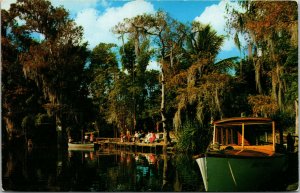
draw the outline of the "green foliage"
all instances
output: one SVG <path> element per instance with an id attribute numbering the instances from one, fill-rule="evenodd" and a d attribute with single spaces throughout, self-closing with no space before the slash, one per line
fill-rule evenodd
<path id="1" fill-rule="evenodd" d="M 234 32 L 234 40 L 240 50 L 244 50 L 239 39 L 240 35 L 247 38 L 249 55 L 239 61 L 235 57 L 216 62 L 217 56 L 226 37 L 220 35 L 209 25 L 204 25 L 198 22 L 183 24 L 161 11 L 153 14 L 145 14 L 125 19 L 112 30 L 122 38 L 124 44 L 119 47 L 114 44 L 99 43 L 90 53 L 87 48 L 87 43 L 83 42 L 83 29 L 69 18 L 69 13 L 62 7 L 53 7 L 49 1 L 41 0 L 17 1 L 9 11 L 1 10 L 2 66 L 2 97 L 3 119 L 8 130 L 21 128 L 25 129 L 45 127 L 50 134 L 54 129 L 46 124 L 60 124 L 64 131 L 68 127 L 73 132 L 88 127 L 87 130 L 95 130 L 153 129 L 157 123 L 163 122 L 164 131 L 173 129 L 173 119 L 178 138 L 177 150 L 195 153 L 203 152 L 208 144 L 211 137 L 209 120 L 222 117 L 239 116 L 241 112 L 274 117 L 284 129 L 292 129 L 295 116 L 294 101 L 298 99 L 298 56 L 297 25 L 298 21 L 295 2 L 270 2 L 248 1 L 239 4 L 245 9 L 243 13 L 229 9 L 230 15 L 227 24 L 230 32 Z M 147 70 L 150 60 L 155 58 L 162 71 Z M 38 40 L 32 37 L 33 32 L 45 37 Z M 24 23 L 18 23 L 17 19 L 23 19 Z M 263 51 L 259 57 L 258 50 Z M 45 114 L 46 110 L 52 118 Z M 56 123 L 52 123 L 55 117 Z"/>
<path id="2" fill-rule="evenodd" d="M 22 128 L 25 129 L 31 128 L 35 126 L 35 121 L 33 116 L 29 115 L 28 115 L 24 117 L 21 124 Z"/>
<path id="3" fill-rule="evenodd" d="M 181 152 L 197 153 L 201 153 L 205 152 L 208 146 L 211 139 L 211 132 L 210 125 L 208 124 L 203 125 L 196 121 L 186 121 L 181 128 L 177 131 L 177 135 L 178 141 L 176 145 L 176 149 Z"/>
<path id="4" fill-rule="evenodd" d="M 294 133 L 295 129 L 294 116 L 291 115 L 291 114 L 284 112 L 282 112 L 278 111 L 277 113 L 271 116 L 270 116 L 276 123 L 276 128 L 281 130 L 289 132 Z"/>
<path id="5" fill-rule="evenodd" d="M 184 182 L 188 184 L 192 184 L 196 181 L 195 179 L 201 180 L 200 174 L 199 176 L 199 171 L 197 163 L 195 162 L 191 156 L 192 155 L 180 153 L 178 154 L 175 155 L 174 163 L 175 161 L 176 170 L 178 171 L 179 179 Z"/>
<path id="6" fill-rule="evenodd" d="M 86 111 L 85 106 L 89 106 L 87 96 L 86 78 L 84 68 L 88 56 L 87 43 L 82 42 L 83 28 L 77 26 L 73 20 L 69 18 L 69 14 L 63 7 L 53 7 L 49 1 L 41 0 L 33 0 L 29 1 L 19 1 L 11 5 L 9 12 L 1 10 L 4 20 L 1 26 L 3 42 L 5 43 L 3 47 L 5 51 L 4 79 L 5 91 L 4 99 L 5 103 L 5 111 L 9 112 L 13 112 L 13 116 L 5 114 L 5 119 L 11 130 L 15 129 L 21 126 L 22 124 L 18 117 L 24 117 L 29 114 L 45 113 L 46 109 L 50 115 L 56 116 L 65 131 L 65 125 L 78 118 L 83 111 Z M 37 34 L 44 38 L 38 40 L 34 38 L 33 33 Z M 38 116 L 37 121 L 38 125 L 43 123 L 43 119 Z M 13 95 L 19 99 L 14 102 L 10 101 Z M 26 22 L 18 23 L 18 18 Z M 83 121 L 75 123 L 83 125 Z M 88 112 L 83 113 L 88 115 Z"/>
<path id="7" fill-rule="evenodd" d="M 47 114 L 43 114 L 39 113 L 41 114 L 36 115 L 35 122 L 35 126 L 38 126 L 46 124 L 52 124 L 52 121 L 51 116 L 50 118 Z"/>
<path id="8" fill-rule="evenodd" d="M 227 9 L 229 15 L 227 25 L 230 32 L 234 32 L 235 42 L 240 42 L 238 37 L 246 37 L 248 54 L 248 59 L 242 60 L 237 74 L 239 78 L 245 86 L 251 89 L 246 92 L 238 93 L 238 95 L 244 95 L 243 98 L 249 97 L 248 103 L 252 108 L 252 113 L 256 115 L 274 117 L 280 124 L 282 129 L 287 129 L 287 127 L 293 127 L 290 120 L 294 120 L 296 115 L 294 104 L 298 97 L 298 31 L 297 33 L 298 24 L 297 3 L 292 1 L 281 2 L 277 1 L 270 2 L 266 1 L 245 1 L 240 4 L 242 9 L 237 10 L 233 9 Z M 252 90 L 255 83 L 256 89 Z"/>

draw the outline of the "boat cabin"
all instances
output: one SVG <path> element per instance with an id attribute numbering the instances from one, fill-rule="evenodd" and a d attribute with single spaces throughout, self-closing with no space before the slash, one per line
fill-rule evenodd
<path id="1" fill-rule="evenodd" d="M 220 144 L 220 149 L 231 148 L 238 150 L 243 150 L 245 149 L 256 150 L 268 153 L 275 152 L 276 135 L 275 130 L 275 122 L 268 118 L 253 118 L 240 117 L 236 118 L 232 118 L 224 119 L 217 121 L 213 122 L 214 129 L 213 138 L 213 144 Z"/>

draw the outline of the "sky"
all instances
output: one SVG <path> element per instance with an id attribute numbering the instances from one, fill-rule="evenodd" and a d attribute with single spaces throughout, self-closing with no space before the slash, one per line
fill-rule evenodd
<path id="1" fill-rule="evenodd" d="M 77 24 L 82 26 L 84 30 L 84 39 L 89 42 L 89 49 L 92 49 L 101 42 L 106 43 L 115 43 L 120 45 L 121 43 L 117 36 L 111 32 L 111 28 L 120 22 L 125 18 L 129 18 L 144 13 L 154 13 L 158 10 L 164 10 L 172 17 L 184 23 L 194 21 L 198 21 L 204 24 L 209 24 L 216 30 L 219 35 L 226 35 L 225 28 L 225 7 L 226 1 L 190 0 L 136 0 L 132 1 L 104 0 L 49 0 L 55 6 L 62 6 L 70 12 L 70 17 L 74 19 Z M 222 59 L 230 57 L 241 56 L 234 43 L 232 37 L 227 37 L 217 58 Z M 9 9 L 11 3 L 17 2 L 15 0 L 2 0 L 1 7 L 3 9 Z M 155 61 L 151 61 L 148 68 L 158 69 L 159 67 Z M 230 2 L 234 7 L 235 3 Z"/>

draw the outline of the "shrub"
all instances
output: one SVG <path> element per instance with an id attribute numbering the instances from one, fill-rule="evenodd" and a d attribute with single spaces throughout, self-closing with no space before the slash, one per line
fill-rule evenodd
<path id="1" fill-rule="evenodd" d="M 205 152 L 208 146 L 211 139 L 211 134 L 212 134 L 211 130 L 210 125 L 203 125 L 199 123 L 196 121 L 186 121 L 183 125 L 177 132 L 178 141 L 176 145 L 176 149 L 181 152 L 196 153 L 201 153 Z"/>

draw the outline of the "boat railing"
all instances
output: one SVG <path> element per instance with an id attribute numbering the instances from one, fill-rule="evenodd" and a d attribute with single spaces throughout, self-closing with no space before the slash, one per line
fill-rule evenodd
<path id="1" fill-rule="evenodd" d="M 231 148 L 232 146 L 232 149 L 238 150 L 242 149 L 246 149 L 246 150 L 248 149 L 255 150 L 268 153 L 271 152 L 273 152 L 273 146 L 272 144 L 270 145 L 252 145 L 241 147 L 243 146 L 235 145 L 230 145 Z M 220 150 L 228 148 L 230 146 L 228 145 L 221 145 L 220 148 Z"/>

